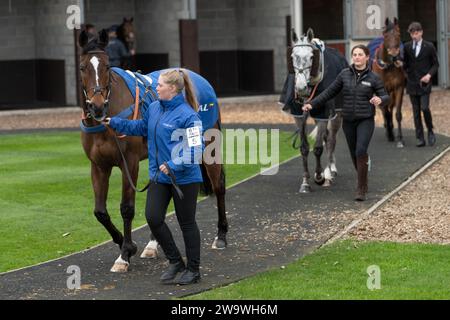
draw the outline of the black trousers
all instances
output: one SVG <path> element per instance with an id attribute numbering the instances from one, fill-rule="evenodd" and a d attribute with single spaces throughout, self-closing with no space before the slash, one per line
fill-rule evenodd
<path id="1" fill-rule="evenodd" d="M 344 120 L 342 125 L 349 149 L 353 163 L 356 169 L 356 158 L 367 154 L 370 141 L 373 135 L 375 126 L 375 122 L 373 117 L 370 118 L 354 120 Z"/>
<path id="2" fill-rule="evenodd" d="M 151 183 L 148 190 L 146 205 L 146 218 L 151 231 L 163 250 L 166 257 L 170 263 L 175 263 L 181 260 L 182 258 L 174 240 L 172 234 L 165 221 L 168 206 L 172 197 L 174 201 L 176 216 L 182 232 L 186 250 L 187 262 L 188 269 L 194 272 L 199 271 L 200 261 L 200 233 L 195 219 L 197 199 L 200 185 L 199 183 L 188 184 L 179 186 L 184 195 L 184 199 L 179 198 L 174 188 L 169 184 Z"/>
<path id="3" fill-rule="evenodd" d="M 433 131 L 432 117 L 431 112 L 429 106 L 429 102 L 430 96 L 428 93 L 423 95 L 410 95 L 410 98 L 413 110 L 416 138 L 423 140 L 424 138 L 424 131 L 422 121 L 421 113 L 423 113 L 424 118 L 426 126 L 428 131 Z"/>

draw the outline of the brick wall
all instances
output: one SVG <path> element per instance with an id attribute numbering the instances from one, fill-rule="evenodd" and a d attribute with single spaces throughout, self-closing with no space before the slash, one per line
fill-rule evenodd
<path id="1" fill-rule="evenodd" d="M 286 75 L 286 16 L 290 15 L 290 0 L 279 0 L 275 1 L 271 0 L 243 0 L 238 2 L 237 12 L 238 28 L 238 45 L 240 49 L 252 50 L 259 49 L 259 50 L 268 49 L 273 50 L 274 62 L 274 72 L 275 90 L 281 91 Z"/>
<path id="2" fill-rule="evenodd" d="M 13 2 L 11 8 L 9 6 L 9 1 L 2 0 L 0 3 L 0 61 L 11 60 L 18 60 L 35 59 L 35 35 L 34 31 L 35 21 L 34 14 L 35 8 L 34 1 L 30 1 L 22 0 Z"/>
<path id="3" fill-rule="evenodd" d="M 76 93 L 75 54 L 74 49 L 75 43 L 73 34 L 73 30 L 67 29 L 66 21 L 69 16 L 66 13 L 67 7 L 74 4 L 74 0 L 35 0 L 35 33 L 36 59 L 45 59 L 64 60 L 65 68 L 66 96 L 66 103 L 72 105 L 76 105 Z"/>
<path id="4" fill-rule="evenodd" d="M 135 0 L 135 6 L 136 10 L 135 17 L 135 24 L 137 40 L 137 49 L 139 52 L 152 53 L 169 53 L 169 66 L 176 67 L 180 65 L 179 21 L 179 19 L 187 18 L 184 10 L 183 1 L 181 0 L 162 1 L 156 0 Z"/>

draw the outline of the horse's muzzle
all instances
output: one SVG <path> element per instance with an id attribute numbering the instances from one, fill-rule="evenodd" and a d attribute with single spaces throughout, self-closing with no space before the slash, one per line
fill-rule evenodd
<path id="1" fill-rule="evenodd" d="M 96 106 L 92 104 L 88 104 L 87 107 L 90 114 L 92 118 L 99 122 L 101 122 L 108 116 L 109 103 L 107 102 L 102 105 L 104 106 Z"/>

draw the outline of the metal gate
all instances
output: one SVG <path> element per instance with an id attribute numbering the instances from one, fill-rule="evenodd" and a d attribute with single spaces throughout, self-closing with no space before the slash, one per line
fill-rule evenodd
<path id="1" fill-rule="evenodd" d="M 450 76 L 449 61 L 450 35 L 449 9 L 449 0 L 436 0 L 437 13 L 436 14 L 438 28 L 437 33 L 437 37 L 439 44 L 440 49 L 438 53 L 438 58 L 440 63 L 439 70 L 439 85 L 445 88 L 449 87 L 449 80 Z"/>

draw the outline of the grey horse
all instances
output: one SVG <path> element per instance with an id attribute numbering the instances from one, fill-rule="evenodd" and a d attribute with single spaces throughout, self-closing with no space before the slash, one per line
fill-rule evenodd
<path id="1" fill-rule="evenodd" d="M 292 72 L 288 75 L 280 102 L 284 104 L 283 111 L 287 112 L 293 116 L 298 128 L 297 132 L 300 139 L 300 151 L 302 156 L 304 169 L 303 178 L 299 192 L 304 193 L 311 193 L 310 178 L 308 163 L 308 156 L 310 149 L 306 127 L 307 121 L 310 116 L 314 119 L 316 126 L 314 130 L 309 136 L 315 139 L 313 150 L 316 160 L 316 166 L 314 176 L 314 180 L 318 185 L 331 186 L 337 174 L 336 160 L 335 156 L 336 138 L 339 129 L 342 123 L 341 111 L 342 105 L 342 96 L 338 97 L 329 101 L 324 105 L 308 113 L 304 113 L 301 108 L 305 102 L 318 95 L 328 87 L 342 70 L 348 67 L 346 59 L 335 49 L 326 46 L 320 39 L 314 38 L 313 29 L 308 29 L 307 34 L 299 38 L 292 30 L 292 46 L 288 51 Z M 327 166 L 323 168 L 320 161 L 325 147 L 327 157 Z"/>

